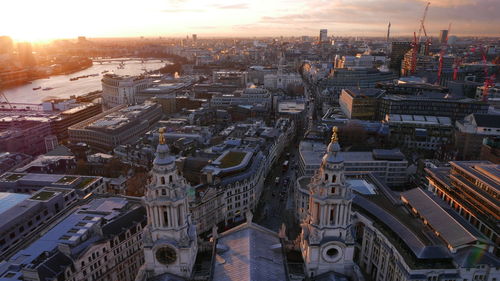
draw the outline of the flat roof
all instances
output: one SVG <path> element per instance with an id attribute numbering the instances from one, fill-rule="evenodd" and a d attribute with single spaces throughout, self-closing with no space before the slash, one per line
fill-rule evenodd
<path id="1" fill-rule="evenodd" d="M 56 192 L 51 191 L 47 191 L 43 190 L 43 191 L 38 192 L 31 197 L 30 200 L 45 201 L 46 201 L 52 198 L 56 195 Z"/>
<path id="2" fill-rule="evenodd" d="M 379 96 L 382 92 L 382 90 L 381 89 L 373 88 L 350 88 L 348 89 L 343 89 L 346 93 L 354 97 L 369 98 L 375 97 Z"/>
<path id="3" fill-rule="evenodd" d="M 297 113 L 301 112 L 305 110 L 305 104 L 304 102 L 296 101 L 283 101 L 278 103 L 278 111 L 283 113 L 288 112 L 293 113 Z"/>
<path id="4" fill-rule="evenodd" d="M 367 195 L 372 194 L 376 194 L 376 187 L 371 183 L 364 179 L 346 179 L 346 181 L 352 189 L 362 194 L 366 194 Z"/>
<path id="5" fill-rule="evenodd" d="M 344 162 L 361 162 L 384 161 L 404 161 L 405 159 L 404 155 L 397 149 L 375 149 L 372 151 L 344 151 L 338 152 L 344 157 Z M 326 152 L 326 145 L 322 143 L 316 142 L 306 141 L 302 141 L 299 146 L 299 152 L 301 157 L 304 161 L 306 165 L 320 165 L 323 157 Z"/>
<path id="6" fill-rule="evenodd" d="M 235 166 L 241 163 L 244 158 L 246 154 L 245 152 L 231 151 L 226 154 L 221 159 L 217 159 L 221 162 L 220 167 L 222 168 L 227 168 Z"/>
<path id="7" fill-rule="evenodd" d="M 113 197 L 109 198 L 101 198 L 93 200 L 89 204 L 81 206 L 70 214 L 26 248 L 15 254 L 8 262 L 14 262 L 26 265 L 36 262 L 37 257 L 44 252 L 50 252 L 60 244 L 76 245 L 82 242 L 82 237 L 87 236 L 93 236 L 90 232 L 93 225 L 102 220 L 110 221 L 114 219 L 124 212 L 124 208 L 128 202 L 126 198 Z"/>
<path id="8" fill-rule="evenodd" d="M 428 225 L 436 231 L 438 235 L 442 237 L 451 247 L 455 248 L 470 243 L 474 242 L 478 239 L 468 231 L 450 215 L 444 210 L 430 197 L 420 188 L 417 188 L 401 193 L 401 195 L 403 202 L 407 203 L 413 208 L 427 221 Z"/>
<path id="9" fill-rule="evenodd" d="M 385 117 L 386 122 L 393 123 L 399 123 L 422 124 L 435 124 L 452 126 L 451 118 L 447 117 L 434 116 L 414 115 L 391 114 L 389 114 Z"/>
<path id="10" fill-rule="evenodd" d="M 14 206 L 21 202 L 22 202 L 27 199 L 30 198 L 31 195 L 15 193 L 0 192 L 0 215 Z"/>

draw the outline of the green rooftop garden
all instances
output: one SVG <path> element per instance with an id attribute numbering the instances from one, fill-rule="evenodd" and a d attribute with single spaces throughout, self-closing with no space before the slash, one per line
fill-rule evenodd
<path id="1" fill-rule="evenodd" d="M 82 178 L 81 182 L 75 187 L 78 189 L 80 189 L 85 187 L 95 180 L 95 178 L 89 177 L 84 177 L 86 178 Z"/>
<path id="2" fill-rule="evenodd" d="M 32 196 L 30 199 L 33 200 L 45 201 L 51 198 L 55 195 L 55 192 L 46 191 L 42 191 Z"/>
<path id="3" fill-rule="evenodd" d="M 1 178 L 4 180 L 10 181 L 14 181 L 18 180 L 24 176 L 24 174 L 8 174 Z"/>
<path id="4" fill-rule="evenodd" d="M 60 179 L 55 183 L 66 184 L 70 183 L 77 179 L 77 177 L 73 176 L 64 176 L 64 177 Z"/>
<path id="5" fill-rule="evenodd" d="M 247 153 L 241 152 L 234 152 L 232 151 L 228 153 L 220 160 L 221 163 L 220 168 L 227 168 L 235 166 L 241 163 L 241 162 L 244 158 L 246 154 Z"/>

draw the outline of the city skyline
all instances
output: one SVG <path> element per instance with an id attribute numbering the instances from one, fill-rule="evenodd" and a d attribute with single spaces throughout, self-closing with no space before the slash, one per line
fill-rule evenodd
<path id="1" fill-rule="evenodd" d="M 391 36 L 410 36 L 417 30 L 419 20 L 425 7 L 426 1 L 420 0 L 401 0 L 396 2 L 387 0 L 356 0 L 352 1 L 334 0 L 293 1 L 287 0 L 265 1 L 261 0 L 251 1 L 242 0 L 237 2 L 222 0 L 214 1 L 178 0 L 149 0 L 139 6 L 134 1 L 101 1 L 91 0 L 84 3 L 69 3 L 60 0 L 42 1 L 26 1 L 4 4 L 5 16 L 0 19 L 0 34 L 11 36 L 15 41 L 40 41 L 81 36 L 94 37 L 178 37 L 193 33 L 206 37 L 280 36 L 318 36 L 318 29 L 323 28 L 329 29 L 329 36 L 385 36 L 388 22 L 391 22 Z M 451 35 L 466 36 L 499 36 L 500 32 L 493 27 L 500 25 L 500 19 L 495 16 L 500 10 L 500 2 L 491 0 L 439 0 L 431 2 L 426 22 L 426 28 L 429 35 L 437 37 L 439 30 L 446 29 L 452 23 Z"/>

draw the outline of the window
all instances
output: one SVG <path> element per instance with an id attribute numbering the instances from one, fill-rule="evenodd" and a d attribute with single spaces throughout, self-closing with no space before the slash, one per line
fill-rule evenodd
<path id="1" fill-rule="evenodd" d="M 332 183 L 335 183 L 336 181 L 336 175 L 333 175 L 332 178 Z"/>
<path id="2" fill-rule="evenodd" d="M 334 187 L 331 188 L 331 193 L 334 194 L 336 193 L 336 188 Z"/>
<path id="3" fill-rule="evenodd" d="M 161 177 L 161 184 L 164 185 L 165 183 L 165 178 L 163 177 Z"/>

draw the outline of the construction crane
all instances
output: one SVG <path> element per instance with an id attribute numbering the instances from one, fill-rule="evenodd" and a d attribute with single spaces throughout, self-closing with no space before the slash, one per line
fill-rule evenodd
<path id="1" fill-rule="evenodd" d="M 448 41 L 448 37 L 450 33 L 451 29 L 451 21 L 450 24 L 449 23 L 447 34 L 441 46 L 439 57 L 439 62 L 437 79 L 436 83 L 441 83 L 442 70 L 443 66 L 443 58 L 446 53 L 448 45 L 447 43 Z"/>
<path id="2" fill-rule="evenodd" d="M 414 33 L 414 37 L 412 49 L 412 56 L 411 73 L 414 74 L 416 69 L 417 53 L 418 53 L 421 36 L 423 30 L 426 37 L 426 44 L 430 43 L 429 42 L 429 39 L 426 32 L 424 23 L 427 15 L 428 9 L 431 3 L 427 2 L 423 15 L 420 21 L 419 27 L 418 36 Z"/>
<path id="3" fill-rule="evenodd" d="M 421 39 L 421 34 L 423 30 L 427 38 L 426 30 L 425 32 L 425 27 L 424 25 L 428 10 L 429 7 L 431 3 L 429 2 L 427 2 L 427 4 L 424 10 L 424 13 L 421 20 L 420 21 L 420 25 L 418 35 L 418 41 L 422 40 Z"/>

